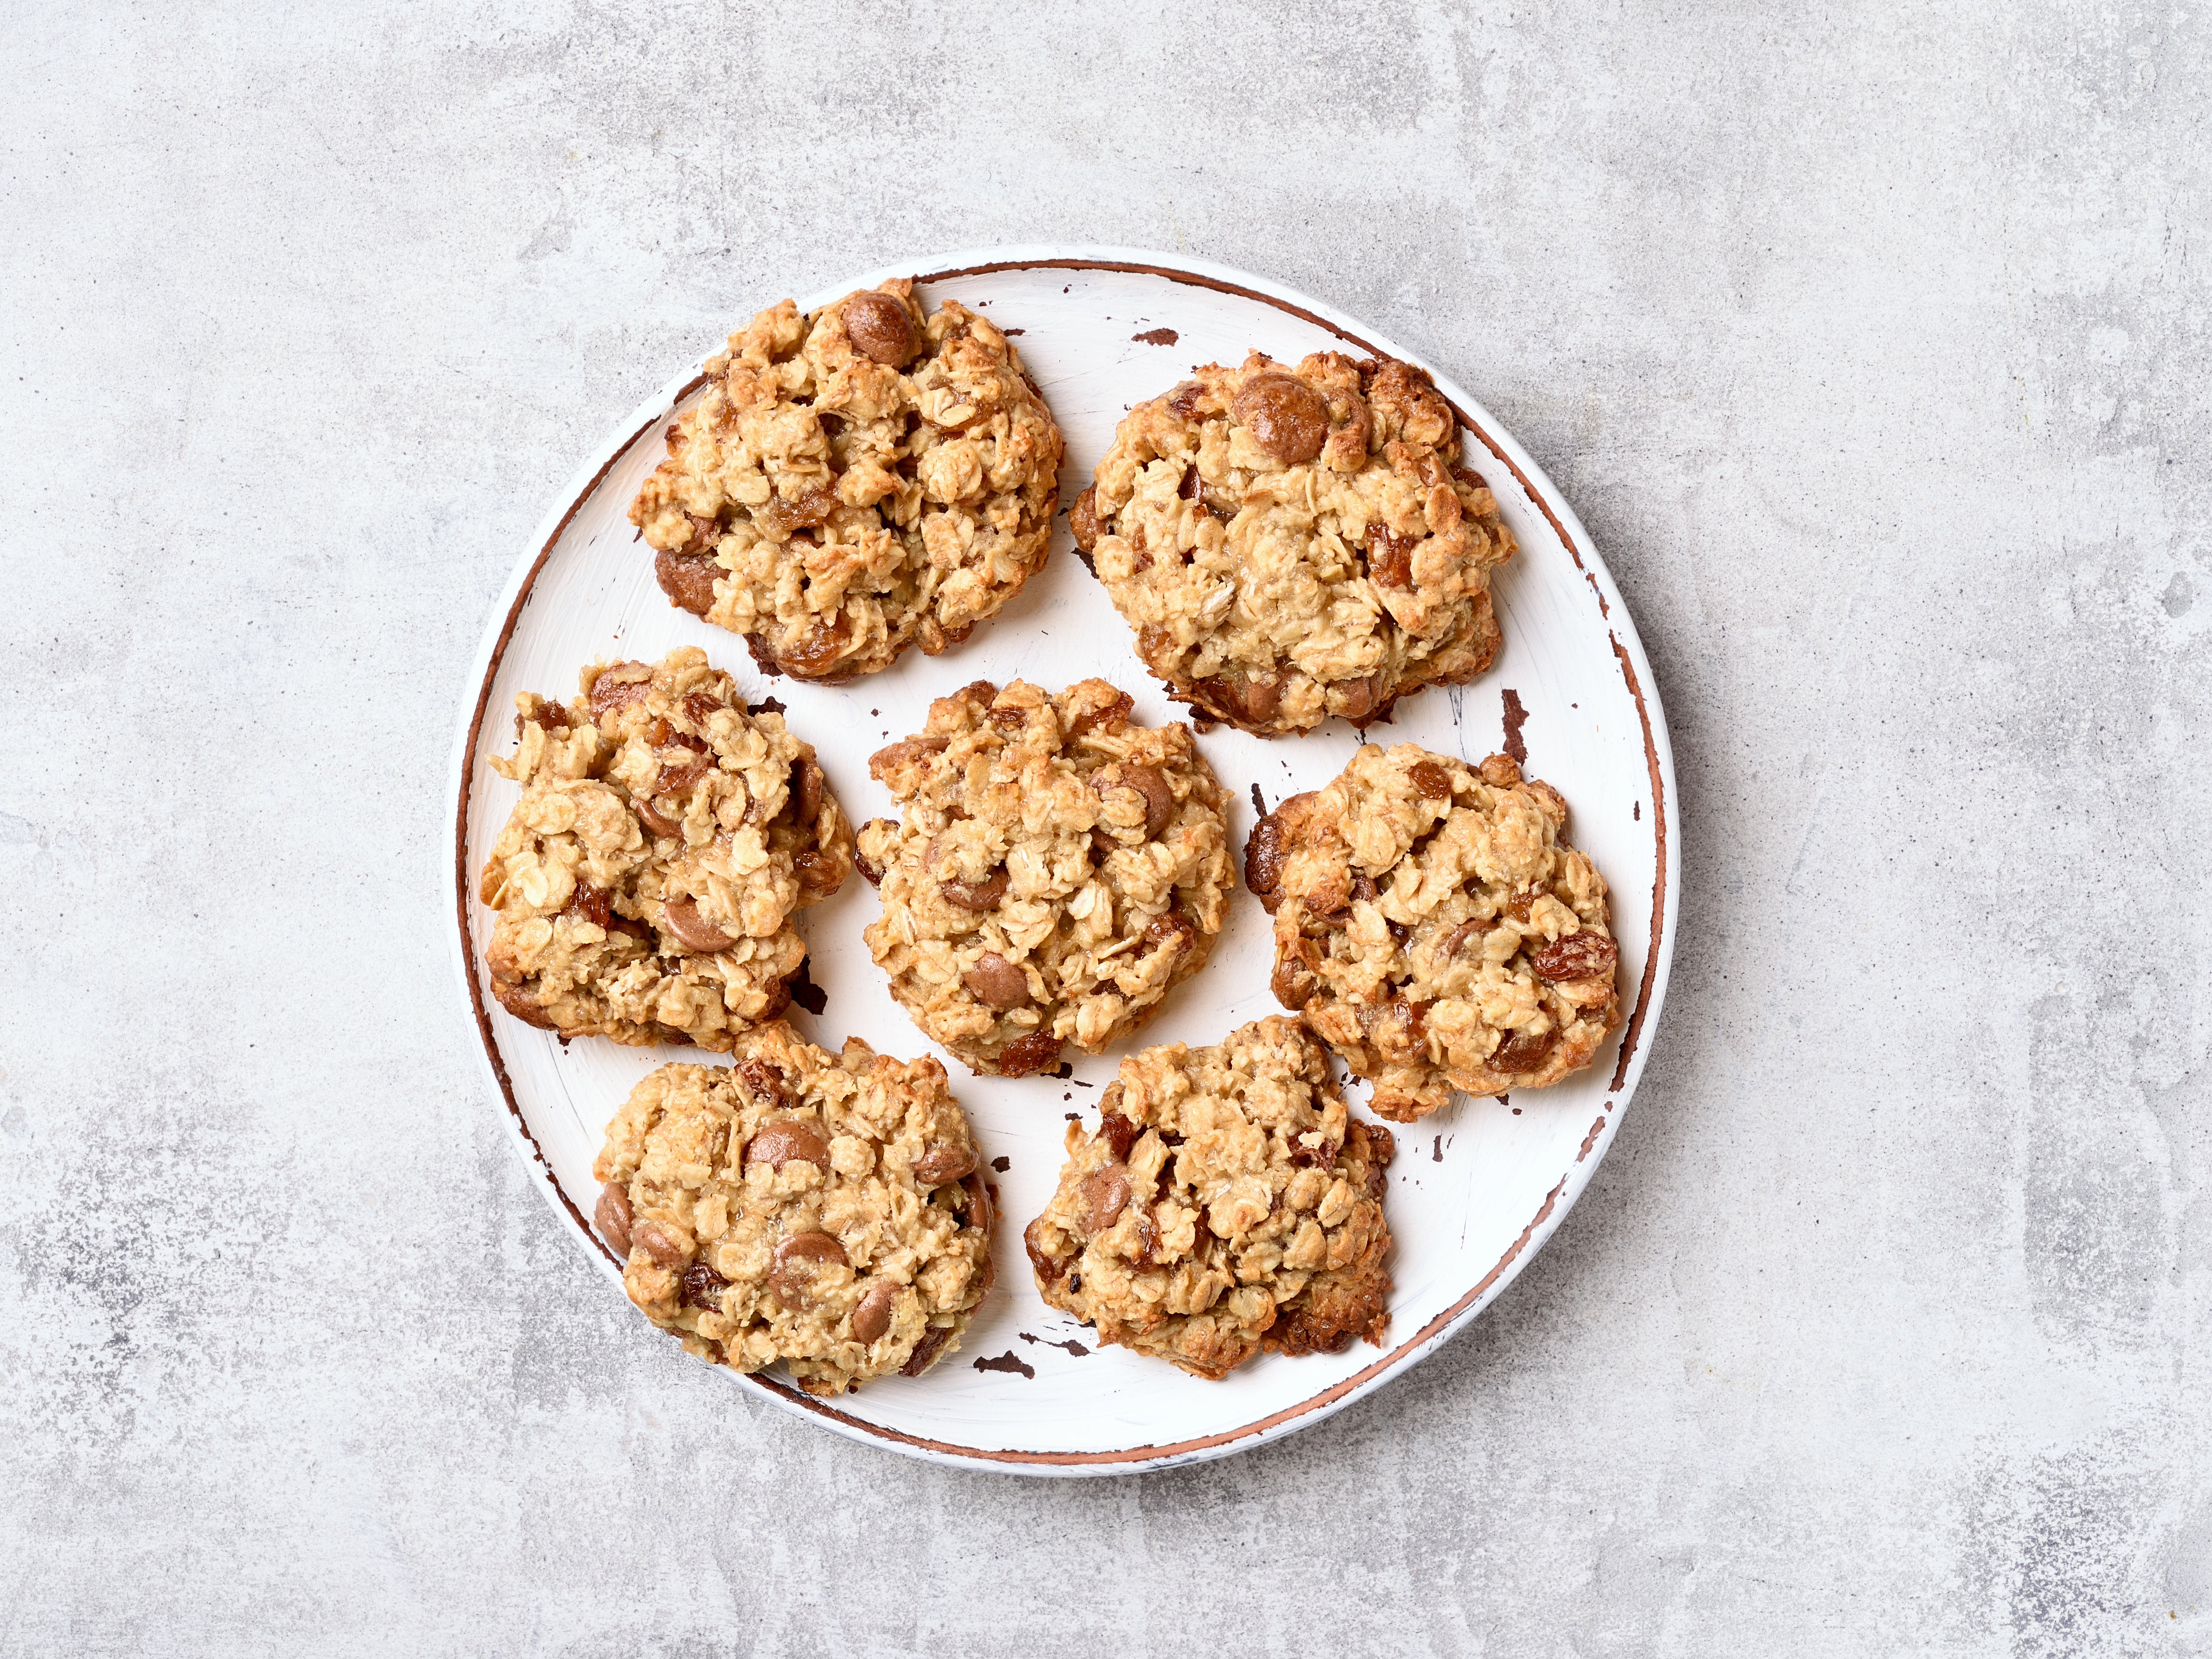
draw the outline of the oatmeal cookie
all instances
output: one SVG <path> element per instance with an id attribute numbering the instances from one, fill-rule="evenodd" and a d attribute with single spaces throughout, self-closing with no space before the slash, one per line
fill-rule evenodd
<path id="1" fill-rule="evenodd" d="M 1480 1095 L 1549 1085 L 1588 1065 L 1621 1018 L 1606 885 L 1586 856 L 1559 840 L 1568 808 L 1548 784 L 1524 779 L 1510 757 L 1493 754 L 1478 768 L 1409 745 L 1364 746 L 1324 790 L 1289 798 L 1256 824 L 1246 848 L 1246 883 L 1274 917 L 1273 993 L 1374 1087 L 1371 1109 L 1385 1118 L 1408 1122 L 1443 1108 L 1454 1088 Z"/>
<path id="2" fill-rule="evenodd" d="M 1264 1347 L 1290 1355 L 1340 1351 L 1357 1336 L 1379 1346 L 1388 1325 L 1389 1231 L 1382 1208 L 1395 1144 L 1389 1131 L 1350 1119 L 1322 1046 L 1292 1020 L 1273 1016 L 1240 1028 L 1217 1047 L 1161 1046 L 1128 1057 L 1102 1097 L 1099 1130 L 1068 1126 L 1066 1161 L 1054 1197 L 1024 1235 L 1037 1284 L 1047 1303 L 1094 1325 L 1101 1340 L 1169 1360 L 1189 1373 L 1217 1381 Z"/>
<path id="3" fill-rule="evenodd" d="M 871 759 L 871 775 L 890 788 L 902 817 L 864 825 L 859 839 L 861 872 L 879 886 L 884 915 L 864 935 L 897 999 L 924 1031 L 980 1072 L 1013 1077 L 1054 1069 L 1066 1042 L 1093 1053 L 1149 1021 L 1170 988 L 1199 970 L 1223 924 L 1235 878 L 1221 788 L 1182 723 L 1155 730 L 1130 724 L 1131 698 L 1101 679 L 1086 679 L 1056 696 L 1018 680 L 1001 690 L 985 680 L 932 703 L 924 732 L 884 748 Z"/>
<path id="4" fill-rule="evenodd" d="M 834 684 L 889 666 L 909 643 L 934 656 L 996 613 L 1042 564 L 1049 546 L 1063 438 L 1016 350 L 991 320 L 951 301 L 925 319 L 909 281 L 899 278 L 803 317 L 789 300 L 762 312 L 705 366 L 710 381 L 700 402 L 666 428 L 667 455 L 630 507 L 672 603 L 744 636 L 762 670 Z"/>
<path id="5" fill-rule="evenodd" d="M 790 916 L 836 891 L 852 869 L 852 832 L 807 744 L 789 734 L 779 713 L 750 714 L 733 681 L 688 647 L 653 665 L 632 661 L 585 669 L 580 696 L 565 706 L 526 692 L 518 698 L 516 752 L 490 764 L 524 789 L 481 874 L 478 896 L 499 914 L 485 957 L 496 999 L 517 1018 L 566 1036 L 597 1034 L 629 1043 L 684 1042 L 726 1051 L 737 1030 L 780 1012 L 806 953 Z"/>
<path id="6" fill-rule="evenodd" d="M 1457 420 L 1423 371 L 1392 359 L 1356 362 L 1337 352 L 1309 355 L 1292 370 L 1256 352 L 1238 369 L 1208 364 L 1170 392 L 1132 409 L 1070 515 L 1078 545 L 1137 638 L 1138 654 L 1175 696 L 1211 717 L 1264 736 L 1309 731 L 1333 714 L 1361 726 L 1385 718 L 1395 701 L 1431 684 L 1462 684 L 1489 666 L 1501 641 L 1488 586 L 1491 572 L 1516 550 L 1485 481 L 1460 465 Z"/>
<path id="7" fill-rule="evenodd" d="M 605 1183 L 594 1219 L 625 1262 L 624 1285 L 633 1302 L 698 1358 L 750 1373 L 783 1359 L 797 1383 L 816 1395 L 836 1395 L 887 1373 L 918 1375 L 957 1344 L 992 1283 L 993 1205 L 968 1122 L 936 1060 L 896 1060 L 852 1038 L 835 1057 L 775 1021 L 738 1036 L 732 1068 L 665 1065 L 639 1084 L 611 1125 L 593 1174 Z"/>

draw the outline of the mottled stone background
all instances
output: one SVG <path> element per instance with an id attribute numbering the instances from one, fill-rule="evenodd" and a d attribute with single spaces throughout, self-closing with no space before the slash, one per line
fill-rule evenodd
<path id="1" fill-rule="evenodd" d="M 0 1649 L 10 1654 L 828 1654 L 2123 1655 L 2212 1652 L 2212 1135 L 2207 1132 L 2212 432 L 2212 23 L 2190 4 L 1870 4 L 1042 7 L 110 4 L 21 0 L 0 11 Z M 1611 1157 L 1559 1237 L 1475 1329 L 1382 1395 L 1272 1449 L 1156 1478 L 1046 1484 L 921 1468 L 753 1407 L 641 1323 L 553 1225 L 482 1093 L 451 988 L 439 830 L 454 708 L 488 607 L 552 492 L 624 412 L 753 306 L 908 252 L 1054 238 L 1189 250 L 1306 288 L 1451 367 L 1575 501 L 1634 606 L 1670 714 L 1686 827 L 1681 938 L 1645 1084 Z"/>

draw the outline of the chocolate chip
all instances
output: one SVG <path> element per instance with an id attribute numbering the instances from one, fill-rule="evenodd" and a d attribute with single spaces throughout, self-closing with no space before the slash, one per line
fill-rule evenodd
<path id="1" fill-rule="evenodd" d="M 826 1172 L 830 1168 L 828 1140 L 819 1126 L 805 1119 L 777 1119 L 763 1125 L 746 1146 L 743 1162 L 747 1165 L 763 1164 L 779 1170 L 789 1162 L 804 1162 Z"/>
<path id="2" fill-rule="evenodd" d="M 796 1310 L 809 1304 L 813 1278 L 824 1267 L 849 1265 L 849 1260 L 840 1241 L 827 1232 L 814 1231 L 788 1235 L 777 1243 L 772 1254 L 772 1264 L 768 1281 L 769 1289 L 787 1309 Z"/>
<path id="3" fill-rule="evenodd" d="M 886 367 L 902 368 L 913 358 L 916 347 L 915 331 L 911 317 L 904 307 L 889 295 L 864 290 L 848 296 L 839 306 L 847 333 L 856 351 L 871 361 Z"/>
<path id="4" fill-rule="evenodd" d="M 912 1170 L 916 1180 L 923 1185 L 937 1186 L 963 1180 L 973 1173 L 977 1165 L 977 1156 L 972 1149 L 960 1146 L 931 1147 L 914 1161 Z"/>
<path id="5" fill-rule="evenodd" d="M 1250 375 L 1236 393 L 1231 405 L 1235 420 L 1249 430 L 1259 447 L 1279 463 L 1295 465 L 1310 460 L 1321 453 L 1328 432 L 1328 410 L 1321 394 L 1296 376 L 1285 373 L 1268 372 Z"/>
<path id="6" fill-rule="evenodd" d="M 631 1248 L 632 1209 L 626 1192 L 618 1185 L 608 1183 L 603 1188 L 594 1212 L 595 1224 L 617 1255 L 627 1258 Z"/>
<path id="7" fill-rule="evenodd" d="M 1086 1225 L 1093 1237 L 1111 1229 L 1132 1195 L 1127 1167 L 1116 1164 L 1104 1166 L 1086 1177 L 1079 1188 L 1087 1207 Z"/>
<path id="8" fill-rule="evenodd" d="M 659 1224 L 649 1221 L 634 1223 L 629 1235 L 634 1244 L 643 1248 L 662 1266 L 672 1268 L 684 1266 L 687 1254 L 675 1237 Z"/>
<path id="9" fill-rule="evenodd" d="M 693 900 L 677 896 L 663 902 L 663 927 L 688 951 L 709 954 L 726 951 L 737 941 L 701 915 Z"/>
<path id="10" fill-rule="evenodd" d="M 995 951 L 984 951 L 962 977 L 963 984 L 984 1005 L 1000 1012 L 1030 1002 L 1029 983 L 1022 969 Z"/>
<path id="11" fill-rule="evenodd" d="M 1006 892 L 1009 879 L 1008 872 L 1004 866 L 1000 866 L 981 882 L 943 881 L 939 884 L 941 893 L 949 904 L 972 912 L 986 912 L 994 909 Z"/>
<path id="12" fill-rule="evenodd" d="M 1140 764 L 1119 764 L 1103 769 L 1091 779 L 1092 787 L 1103 798 L 1118 788 L 1134 789 L 1146 800 L 1144 832 L 1146 841 L 1157 841 L 1172 817 L 1175 807 L 1172 788 L 1164 774 L 1156 768 Z"/>
<path id="13" fill-rule="evenodd" d="M 1376 714 L 1381 696 L 1382 676 L 1370 675 L 1362 678 L 1339 684 L 1342 706 L 1338 711 L 1345 719 L 1357 725 L 1372 719 Z"/>
<path id="14" fill-rule="evenodd" d="M 890 1280 L 878 1278 L 871 1281 L 853 1312 L 851 1328 L 854 1340 L 870 1345 L 882 1337 L 890 1327 L 897 1300 L 898 1286 Z"/>

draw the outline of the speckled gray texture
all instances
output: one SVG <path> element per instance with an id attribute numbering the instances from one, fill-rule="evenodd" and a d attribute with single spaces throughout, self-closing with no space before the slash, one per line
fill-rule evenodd
<path id="1" fill-rule="evenodd" d="M 0 869 L 0 1651 L 28 1654 L 828 1654 L 2140 1655 L 2212 1651 L 2212 1136 L 2206 1128 L 2212 809 L 2212 26 L 2191 5 L 1626 7 L 1015 9 L 551 5 L 256 7 L 18 4 L 0 15 L 0 605 L 9 647 Z M 449 985 L 441 825 L 452 714 L 487 608 L 550 494 L 617 418 L 750 306 L 911 251 L 1039 238 L 1186 248 L 1307 288 L 1453 367 L 1575 500 L 1633 605 L 1671 715 L 1686 829 L 1681 944 L 1648 1077 L 1611 1157 L 1558 1239 L 1474 1330 L 1384 1394 L 1277 1448 L 1170 1476 L 1053 1485 L 923 1468 L 752 1407 L 638 1320 L 553 1225 L 482 1094 Z"/>

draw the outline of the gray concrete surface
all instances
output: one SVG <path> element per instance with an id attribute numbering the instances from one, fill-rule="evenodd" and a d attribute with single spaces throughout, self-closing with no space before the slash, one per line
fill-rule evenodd
<path id="1" fill-rule="evenodd" d="M 0 605 L 8 645 L 0 907 L 0 1650 L 13 1654 L 824 1654 L 2140 1655 L 2212 1652 L 2212 1139 L 2206 1127 L 2212 247 L 2211 26 L 2193 5 L 1894 5 L 1036 8 L 559 5 L 16 4 L 0 13 Z M 451 715 L 486 609 L 549 495 L 615 419 L 750 306 L 905 252 L 1029 238 L 1188 249 L 1309 288 L 1455 368 L 1576 500 L 1632 603 L 1670 710 L 1687 827 L 1681 943 L 1650 1073 L 1616 1149 L 1559 1237 L 1479 1327 L 1413 1376 L 1309 1435 L 1222 1464 L 1152 1479 L 1048 1485 L 923 1468 L 746 1408 L 635 1320 L 553 1227 L 480 1093 L 450 996 L 437 845 Z"/>

